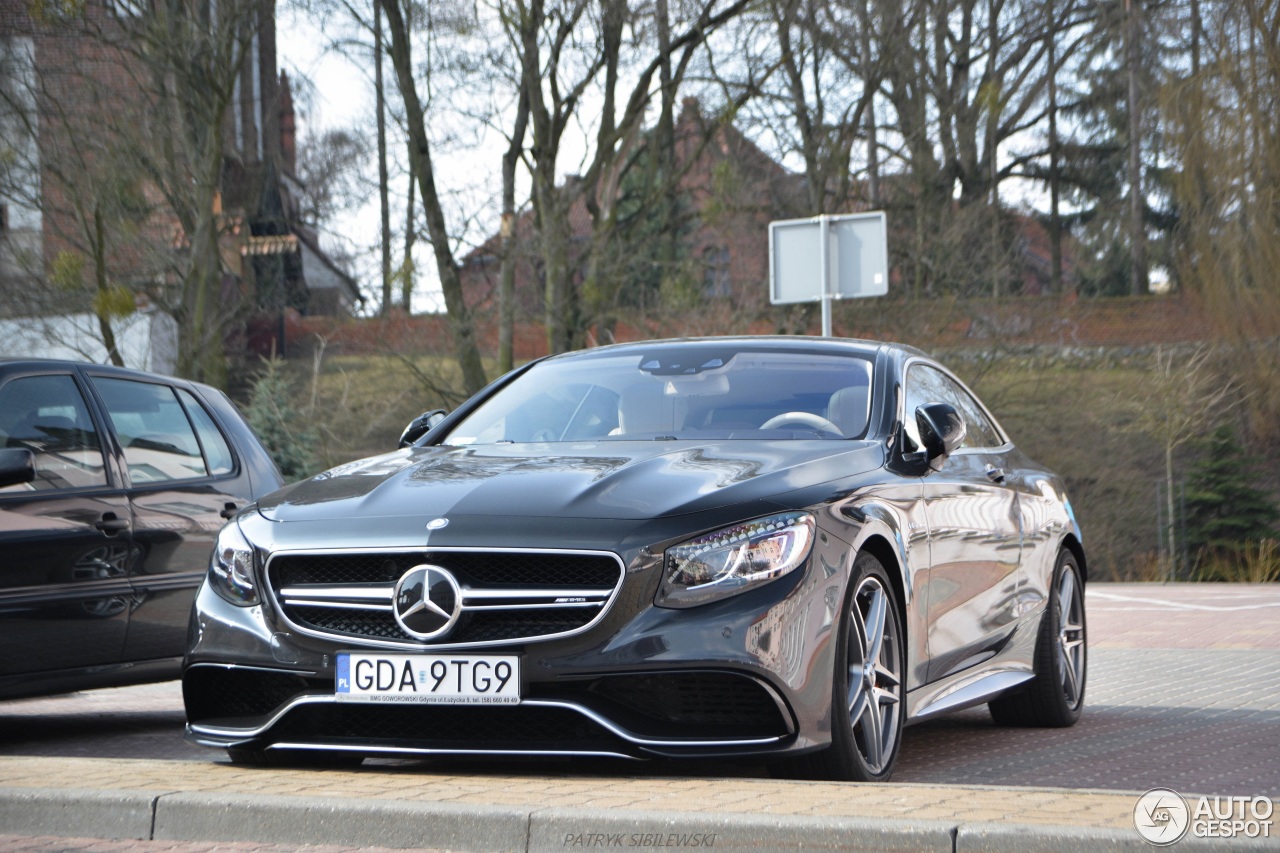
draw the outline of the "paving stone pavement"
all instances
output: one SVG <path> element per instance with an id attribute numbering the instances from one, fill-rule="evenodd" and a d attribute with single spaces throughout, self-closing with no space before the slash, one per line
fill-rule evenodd
<path id="1" fill-rule="evenodd" d="M 1067 730 L 996 728 L 983 708 L 908 729 L 893 785 L 858 786 L 759 779 L 759 765 L 518 764 L 513 766 L 430 762 L 379 762 L 354 771 L 251 770 L 228 765 L 218 754 L 180 744 L 181 703 L 175 684 L 0 704 L 0 789 L 75 788 L 193 793 L 214 797 L 287 793 L 291 796 L 546 809 L 589 808 L 622 815 L 651 810 L 666 814 L 775 815 L 834 820 L 893 819 L 985 825 L 1071 826 L 1133 831 L 1135 792 L 1165 786 L 1189 794 L 1267 795 L 1280 800 L 1280 586 L 1098 585 L 1089 588 L 1090 668 L 1087 707 L 1079 724 Z M 123 841 L 7 835 L 0 821 L 0 850 L 171 851 L 182 853 L 299 849 L 266 844 Z M 185 760 L 125 758 L 147 744 Z M 338 853 L 343 847 L 307 847 L 317 853 Z M 64 738 L 47 734 L 51 718 Z"/>

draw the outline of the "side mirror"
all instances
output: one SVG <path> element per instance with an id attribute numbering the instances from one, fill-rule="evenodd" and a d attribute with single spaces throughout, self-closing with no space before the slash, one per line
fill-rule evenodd
<path id="1" fill-rule="evenodd" d="M 918 431 L 922 441 L 926 460 L 933 471 L 939 471 L 949 455 L 963 443 L 967 430 L 963 416 L 951 404 L 941 403 L 931 403 L 919 407 L 915 412 Z"/>
<path id="2" fill-rule="evenodd" d="M 445 419 L 447 412 L 441 408 L 423 413 L 410 422 L 401 435 L 398 446 L 402 448 L 410 446 Z"/>
<path id="3" fill-rule="evenodd" d="M 0 487 L 4 487 L 18 484 L 31 482 L 35 480 L 35 464 L 34 455 L 31 450 L 22 448 L 0 450 Z"/>

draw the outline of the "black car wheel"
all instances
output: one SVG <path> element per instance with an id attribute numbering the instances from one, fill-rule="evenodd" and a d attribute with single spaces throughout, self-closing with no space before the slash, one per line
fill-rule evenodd
<path id="1" fill-rule="evenodd" d="M 1065 548 L 1059 555 L 1047 606 L 1041 620 L 1035 656 L 1036 678 L 1026 686 L 989 703 L 991 714 L 997 725 L 1064 727 L 1073 725 L 1079 717 L 1083 705 L 1087 668 L 1087 639 L 1083 587 L 1076 557 Z"/>
<path id="2" fill-rule="evenodd" d="M 858 555 L 842 612 L 838 636 L 838 653 L 833 678 L 832 713 L 832 745 L 826 750 L 799 758 L 785 768 L 783 775 L 846 781 L 885 781 L 890 778 L 899 750 L 905 712 L 903 697 L 904 643 L 896 591 L 880 561 L 867 552 Z"/>

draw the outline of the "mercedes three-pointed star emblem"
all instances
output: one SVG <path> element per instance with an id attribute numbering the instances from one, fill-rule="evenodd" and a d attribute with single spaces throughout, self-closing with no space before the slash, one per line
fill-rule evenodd
<path id="1" fill-rule="evenodd" d="M 461 612 L 461 595 L 459 587 L 453 575 L 441 567 L 430 565 L 418 565 L 408 570 L 397 582 L 394 592 L 394 612 L 396 621 L 407 634 L 419 640 L 430 640 L 442 636 L 453 626 Z"/>

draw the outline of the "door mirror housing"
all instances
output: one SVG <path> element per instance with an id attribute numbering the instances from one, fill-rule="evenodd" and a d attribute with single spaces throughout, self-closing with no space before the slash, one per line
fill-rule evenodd
<path id="1" fill-rule="evenodd" d="M 0 449 L 0 488 L 34 481 L 36 472 L 34 455 L 31 450 L 23 448 L 12 448 L 8 449 Z"/>
<path id="2" fill-rule="evenodd" d="M 963 444 L 967 429 L 963 415 L 948 403 L 930 403 L 921 406 L 916 410 L 915 417 L 926 460 L 933 471 L 939 471 L 951 453 Z"/>
<path id="3" fill-rule="evenodd" d="M 423 413 L 410 422 L 403 432 L 399 440 L 399 447 L 404 448 L 412 445 L 445 419 L 447 412 L 443 409 L 437 409 Z"/>

